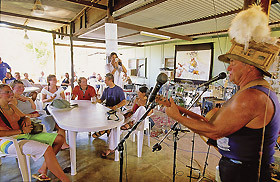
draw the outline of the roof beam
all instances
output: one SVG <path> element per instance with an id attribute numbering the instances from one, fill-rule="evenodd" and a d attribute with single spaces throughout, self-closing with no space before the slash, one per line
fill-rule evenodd
<path id="1" fill-rule="evenodd" d="M 107 10 L 107 6 L 101 4 L 90 2 L 92 1 L 80 0 L 64 0 L 66 1 L 82 5 L 90 7 L 93 7 L 105 10 Z"/>
<path id="2" fill-rule="evenodd" d="M 18 14 L 16 13 L 7 12 L 3 11 L 0 11 L 0 15 L 1 14 L 9 16 L 19 17 L 23 18 L 32 19 L 40 21 L 50 22 L 54 23 L 63 24 L 70 24 L 70 22 L 56 20 L 44 18 L 31 16 Z"/>
<path id="3" fill-rule="evenodd" d="M 230 11 L 222 13 L 209 16 L 195 19 L 183 22 L 167 25 L 159 27 L 154 28 L 157 29 L 161 29 L 174 27 L 179 26 L 190 24 L 194 23 L 208 20 L 217 18 L 221 17 L 226 16 L 237 13 L 243 10 L 243 8 L 238 8 L 240 9 L 237 9 Z"/>
<path id="4" fill-rule="evenodd" d="M 139 33 L 141 32 L 137 32 L 135 33 L 129 34 L 117 37 L 119 38 L 117 39 L 120 39 L 132 36 L 137 35 L 141 34 Z"/>
<path id="5" fill-rule="evenodd" d="M 115 2 L 114 7 L 114 11 L 118 10 L 138 0 L 118 0 L 116 1 Z"/>
<path id="6" fill-rule="evenodd" d="M 73 45 L 73 47 L 89 48 L 100 49 L 107 49 L 104 47 L 91 46 L 85 45 Z M 69 48 L 70 44 L 55 43 L 56 46 L 68 46 Z"/>
<path id="7" fill-rule="evenodd" d="M 150 3 L 140 7 L 127 12 L 123 14 L 116 17 L 115 16 L 115 20 L 117 20 L 131 15 L 139 12 L 154 6 L 163 2 L 168 1 L 166 0 L 156 0 Z"/>
<path id="8" fill-rule="evenodd" d="M 54 31 L 47 30 L 39 28 L 29 26 L 17 24 L 3 21 L 0 21 L 0 23 L 4 24 L 9 26 L 16 27 L 23 29 L 37 31 L 49 33 L 61 35 L 65 36 L 69 36 L 69 34 L 62 33 Z"/>
<path id="9" fill-rule="evenodd" d="M 167 32 L 151 28 L 140 26 L 132 24 L 122 22 L 114 20 L 113 23 L 115 23 L 119 26 L 125 28 L 138 31 L 144 31 L 157 34 L 168 36 L 172 38 L 174 38 L 190 41 L 193 39 L 191 38 L 190 37 L 177 34 Z"/>
<path id="10" fill-rule="evenodd" d="M 101 43 L 105 43 L 105 40 L 93 39 L 81 38 L 73 37 L 73 40 L 76 41 L 83 41 L 88 42 Z M 133 43 L 119 42 L 118 41 L 118 45 L 128 46 L 139 47 L 143 47 L 143 46 Z"/>

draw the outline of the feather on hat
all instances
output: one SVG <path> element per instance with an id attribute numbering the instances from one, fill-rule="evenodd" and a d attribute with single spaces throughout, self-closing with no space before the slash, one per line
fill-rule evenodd
<path id="1" fill-rule="evenodd" d="M 229 62 L 230 59 L 234 59 L 239 60 L 246 63 L 254 66 L 262 70 L 266 76 L 272 77 L 268 71 L 271 65 L 274 61 L 279 52 L 280 47 L 279 41 L 277 46 L 277 39 L 270 36 L 271 32 L 270 33 L 269 21 L 268 16 L 262 11 L 262 7 L 258 5 L 252 5 L 249 9 L 241 11 L 232 21 L 229 30 L 229 35 L 232 40 L 232 46 L 228 53 L 219 56 L 218 59 L 225 62 Z"/>

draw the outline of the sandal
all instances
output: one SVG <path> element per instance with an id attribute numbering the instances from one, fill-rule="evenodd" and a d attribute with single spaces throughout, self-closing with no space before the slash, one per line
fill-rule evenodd
<path id="1" fill-rule="evenodd" d="M 133 127 L 134 123 L 133 125 L 133 121 L 131 121 L 125 124 L 126 125 L 121 126 L 121 130 L 127 130 Z"/>
<path id="2" fill-rule="evenodd" d="M 107 149 L 109 150 L 105 150 L 107 151 L 101 153 L 101 158 L 106 159 L 107 157 L 108 156 L 115 153 L 115 151 L 113 150 Z"/>
<path id="3" fill-rule="evenodd" d="M 92 134 L 93 139 L 94 138 L 97 138 L 101 136 L 106 133 L 106 130 L 104 130 L 102 131 L 96 132 Z"/>
<path id="4" fill-rule="evenodd" d="M 109 135 L 111 130 L 104 130 L 102 131 L 96 132 L 92 134 L 93 139 L 94 138 L 97 138 L 105 134 L 106 133 L 108 137 Z"/>
<path id="5" fill-rule="evenodd" d="M 51 181 L 51 177 L 50 179 L 46 174 L 33 174 L 32 177 L 40 181 Z"/>

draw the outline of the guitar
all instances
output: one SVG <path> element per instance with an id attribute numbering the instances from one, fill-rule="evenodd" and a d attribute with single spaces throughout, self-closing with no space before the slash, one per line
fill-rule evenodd
<path id="1" fill-rule="evenodd" d="M 209 122 L 210 120 L 216 113 L 219 109 L 220 108 L 214 108 L 207 113 L 205 117 L 204 117 L 186 109 L 186 108 L 176 105 L 178 109 L 181 114 L 185 114 L 185 115 L 197 120 L 206 121 L 204 122 Z M 155 101 L 159 104 L 163 105 L 167 107 L 170 107 L 171 105 L 170 101 L 167 99 L 161 96 L 157 96 Z M 218 150 L 215 144 L 212 144 L 216 141 L 215 140 L 207 138 L 207 137 L 200 135 L 200 136 L 204 142 L 205 142 L 209 145 L 213 145 L 214 146 L 216 150 Z"/>

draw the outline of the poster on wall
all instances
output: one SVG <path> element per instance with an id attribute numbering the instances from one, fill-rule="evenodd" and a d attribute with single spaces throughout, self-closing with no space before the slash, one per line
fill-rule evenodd
<path id="1" fill-rule="evenodd" d="M 208 43 L 206 44 L 184 45 L 177 45 L 175 48 L 175 60 L 174 64 L 175 74 L 175 81 L 189 80 L 198 82 L 198 83 L 209 80 L 210 77 L 212 72 L 213 52 L 213 47 L 212 43 Z"/>

